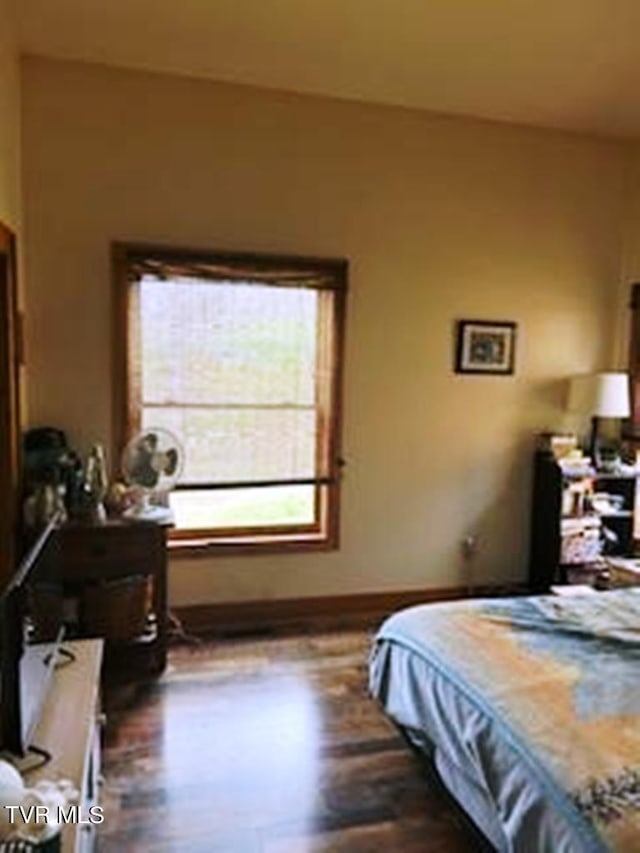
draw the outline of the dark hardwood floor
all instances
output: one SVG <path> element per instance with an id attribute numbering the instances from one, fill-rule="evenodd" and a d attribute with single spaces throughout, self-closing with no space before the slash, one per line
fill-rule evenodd
<path id="1" fill-rule="evenodd" d="M 156 683 L 132 692 L 107 696 L 108 723 L 105 735 L 103 803 L 106 815 L 97 840 L 99 851 L 175 851 L 179 853 L 306 853 L 325 851 L 413 853 L 419 851 L 472 851 L 480 848 L 459 815 L 434 784 L 427 781 L 422 767 L 366 692 L 366 672 L 370 633 L 362 629 L 260 639 L 228 639 L 172 648 L 168 670 Z"/>

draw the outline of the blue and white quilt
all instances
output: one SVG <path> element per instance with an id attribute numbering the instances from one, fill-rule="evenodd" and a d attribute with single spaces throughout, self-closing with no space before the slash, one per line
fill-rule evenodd
<path id="1" fill-rule="evenodd" d="M 577 853 L 612 851 L 640 851 L 640 587 L 577 597 L 544 596 L 468 601 L 413 607 L 393 615 L 382 625 L 375 642 L 370 665 L 370 688 L 397 724 L 424 732 L 457 768 L 485 792 L 501 828 L 504 849 Z"/>

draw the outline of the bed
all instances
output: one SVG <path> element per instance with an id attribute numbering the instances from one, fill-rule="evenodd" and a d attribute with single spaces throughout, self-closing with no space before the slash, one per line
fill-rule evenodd
<path id="1" fill-rule="evenodd" d="M 569 597 L 544 596 L 472 600 L 410 607 L 387 618 L 377 633 L 371 655 L 369 675 L 370 691 L 414 746 L 431 758 L 442 781 L 496 850 L 529 853 L 596 853 L 603 851 L 640 851 L 640 588 Z"/>

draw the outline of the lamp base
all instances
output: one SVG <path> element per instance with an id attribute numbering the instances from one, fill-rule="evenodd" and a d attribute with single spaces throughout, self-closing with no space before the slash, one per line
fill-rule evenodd
<path id="1" fill-rule="evenodd" d="M 593 466 L 596 471 L 608 474 L 614 474 L 619 473 L 621 464 L 621 458 L 619 442 L 613 440 L 601 439 L 599 435 L 599 418 L 595 416 L 591 420 L 591 429 L 589 441 L 589 453 L 591 457 Z"/>
<path id="2" fill-rule="evenodd" d="M 596 416 L 592 416 L 591 421 L 591 427 L 589 439 L 589 453 L 593 465 L 596 470 L 599 470 L 600 466 L 600 447 L 598 433 L 598 424 L 599 418 Z"/>

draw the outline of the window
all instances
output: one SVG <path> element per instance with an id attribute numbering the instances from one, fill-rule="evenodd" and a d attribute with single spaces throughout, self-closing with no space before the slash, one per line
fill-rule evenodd
<path id="1" fill-rule="evenodd" d="M 121 453 L 126 441 L 140 429 L 161 426 L 179 437 L 186 460 L 179 482 L 169 497 L 176 521 L 171 540 L 185 545 L 263 548 L 267 546 L 336 547 L 338 535 L 340 388 L 347 264 L 343 261 L 160 249 L 119 244 L 113 250 L 117 294 L 115 318 L 117 453 Z"/>

